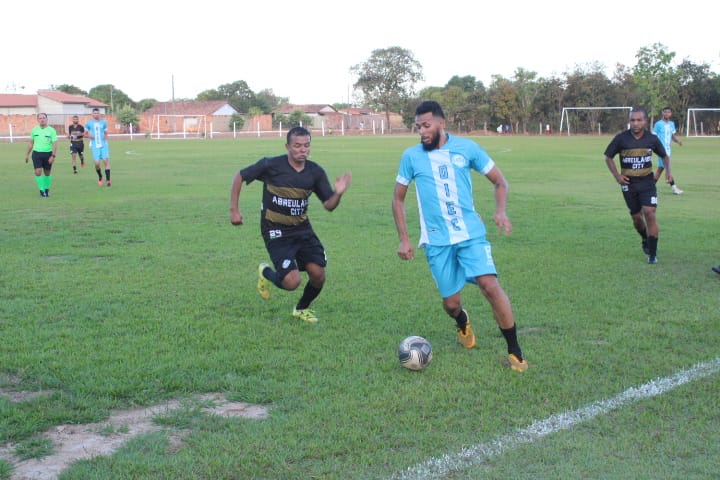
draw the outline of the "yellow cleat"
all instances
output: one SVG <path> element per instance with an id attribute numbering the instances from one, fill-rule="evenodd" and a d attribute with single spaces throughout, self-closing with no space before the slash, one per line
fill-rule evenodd
<path id="1" fill-rule="evenodd" d="M 313 310 L 309 309 L 301 309 L 299 310 L 294 307 L 292 315 L 296 318 L 298 318 L 306 322 L 311 323 L 317 323 L 318 319 L 315 314 Z"/>
<path id="2" fill-rule="evenodd" d="M 528 369 L 528 365 L 524 358 L 521 362 L 515 354 L 509 354 L 508 357 L 509 365 L 511 369 L 519 372 L 523 372 Z"/>
<path id="3" fill-rule="evenodd" d="M 258 270 L 258 277 L 257 290 L 259 294 L 264 300 L 268 300 L 270 297 L 270 289 L 271 283 L 268 279 L 264 277 L 263 272 L 265 268 L 270 266 L 266 263 L 260 263 Z"/>
<path id="4" fill-rule="evenodd" d="M 464 347 L 469 349 L 475 347 L 476 343 L 476 338 L 472 329 L 467 311 L 465 311 L 467 322 L 464 331 L 457 327 L 458 332 L 459 340 Z"/>

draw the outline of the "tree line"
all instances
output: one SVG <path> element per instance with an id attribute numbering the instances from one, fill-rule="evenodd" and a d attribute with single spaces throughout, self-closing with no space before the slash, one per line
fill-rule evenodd
<path id="1" fill-rule="evenodd" d="M 563 107 L 595 107 L 640 106 L 646 109 L 651 119 L 659 117 L 662 108 L 669 106 L 674 110 L 676 123 L 683 130 L 688 107 L 720 108 L 720 76 L 711 70 L 709 63 L 695 63 L 686 59 L 676 64 L 676 54 L 659 42 L 639 49 L 636 55 L 637 63 L 632 67 L 616 64 L 611 78 L 605 72 L 605 66 L 597 62 L 581 65 L 559 76 L 541 77 L 535 72 L 518 67 L 510 78 L 494 74 L 488 86 L 471 75 L 451 77 L 446 85 L 426 87 L 416 92 L 415 86 L 424 79 L 421 65 L 410 50 L 394 47 L 373 50 L 367 61 L 350 67 L 350 72 L 356 76 L 354 105 L 385 113 L 389 119 L 390 112 L 400 113 L 407 127 L 412 128 L 414 121 L 414 108 L 421 100 L 432 99 L 441 102 L 445 111 L 449 128 L 461 132 L 493 129 L 497 125 L 509 125 L 514 133 L 536 133 L 539 125 L 559 126 Z M 193 100 L 225 100 L 239 112 L 250 116 L 271 113 L 278 107 L 289 103 L 289 98 L 278 96 L 270 88 L 254 92 L 243 79 L 199 92 Z M 113 85 L 99 85 L 86 92 L 73 85 L 62 85 L 55 88 L 66 93 L 84 95 L 110 105 L 110 112 L 116 114 L 122 123 L 136 123 L 138 114 L 153 106 L 158 100 L 146 99 L 135 102 Z M 579 112 L 571 118 L 572 130 L 579 133 L 597 132 L 600 125 L 607 131 L 618 131 L 626 127 L 627 118 L 610 111 L 593 110 Z M 720 113 L 707 122 L 717 128 Z M 335 103 L 334 108 L 345 108 L 353 105 Z M 283 118 L 285 125 L 292 123 L 292 118 Z"/>
<path id="2" fill-rule="evenodd" d="M 720 76 L 712 71 L 707 63 L 698 64 L 686 59 L 674 66 L 675 53 L 662 44 L 656 43 L 639 49 L 636 55 L 637 63 L 631 67 L 617 64 L 611 78 L 606 75 L 604 65 L 596 63 L 578 66 L 560 76 L 540 77 L 536 73 L 519 67 L 510 79 L 495 74 L 487 87 L 473 76 L 453 76 L 444 87 L 427 87 L 415 93 L 415 83 L 423 79 L 422 67 L 409 50 L 393 47 L 373 51 L 369 60 L 350 69 L 359 76 L 355 87 L 362 92 L 362 101 L 366 106 L 387 112 L 394 111 L 402 113 L 406 126 L 412 127 L 414 120 L 414 107 L 423 99 L 438 100 L 443 106 L 450 129 L 467 132 L 487 129 L 497 125 L 509 125 L 515 133 L 536 133 L 538 125 L 559 125 L 563 107 L 602 107 L 629 106 L 646 108 L 651 120 L 659 117 L 662 108 L 668 106 L 675 111 L 675 121 L 683 128 L 688 107 L 720 108 Z M 574 131 L 581 133 L 596 132 L 600 123 L 608 131 L 618 131 L 627 127 L 627 117 L 614 112 L 598 110 L 581 112 L 571 118 Z M 709 123 L 717 127 L 720 115 L 716 114 Z"/>

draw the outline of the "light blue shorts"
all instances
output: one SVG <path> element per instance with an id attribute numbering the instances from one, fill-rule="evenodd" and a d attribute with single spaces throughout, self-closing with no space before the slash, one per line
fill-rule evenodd
<path id="1" fill-rule="evenodd" d="M 657 156 L 657 166 L 660 168 L 664 168 L 664 163 L 662 157 Z M 667 152 L 668 156 L 670 156 L 670 152 L 669 151 Z"/>
<path id="2" fill-rule="evenodd" d="M 484 238 L 471 239 L 454 245 L 442 246 L 425 245 L 426 257 L 432 274 L 442 298 L 446 298 L 459 292 L 466 283 L 477 284 L 476 277 L 484 275 L 497 275 L 496 270 L 492 256 L 490 243 Z"/>
<path id="3" fill-rule="evenodd" d="M 98 162 L 105 159 L 109 159 L 109 146 L 106 144 L 101 147 L 97 147 L 91 143 L 91 149 L 94 161 Z"/>

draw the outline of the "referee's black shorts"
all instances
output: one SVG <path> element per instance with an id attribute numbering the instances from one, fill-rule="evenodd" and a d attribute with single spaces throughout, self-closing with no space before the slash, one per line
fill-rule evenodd
<path id="1" fill-rule="evenodd" d="M 50 162 L 50 158 L 53 152 L 42 152 L 32 151 L 32 160 L 34 168 L 37 169 L 41 168 L 47 170 L 51 169 L 52 165 Z"/>

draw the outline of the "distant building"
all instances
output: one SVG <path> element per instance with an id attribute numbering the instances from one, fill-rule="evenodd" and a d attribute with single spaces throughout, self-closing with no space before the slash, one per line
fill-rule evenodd
<path id="1" fill-rule="evenodd" d="M 34 115 L 38 113 L 37 107 L 38 103 L 37 99 L 37 95 L 15 94 L 0 94 L 0 113 L 4 115 Z"/>
<path id="2" fill-rule="evenodd" d="M 173 133 L 181 132 L 204 133 L 211 132 L 226 132 L 230 130 L 230 116 L 240 113 L 225 100 L 216 101 L 182 101 L 158 102 L 141 115 L 141 130 L 148 132 Z"/>
<path id="3" fill-rule="evenodd" d="M 108 109 L 108 105 L 85 96 L 74 95 L 55 90 L 38 90 L 37 101 L 38 113 L 43 112 L 49 115 L 76 115 L 80 116 L 91 115 L 93 108 L 98 108 L 101 114 L 106 114 Z"/>
<path id="4" fill-rule="evenodd" d="M 196 116 L 200 115 L 211 116 L 229 116 L 240 113 L 226 101 L 222 100 L 216 101 L 185 101 L 163 102 L 158 102 L 152 107 L 142 113 L 154 115 L 158 114 L 165 115 L 185 115 Z"/>
<path id="5" fill-rule="evenodd" d="M 102 113 L 106 113 L 107 105 L 88 97 L 68 94 L 60 91 L 50 90 L 41 90 L 36 94 L 0 94 L 0 113 L 7 115 L 35 115 L 42 112 L 51 115 L 90 115 L 93 108 L 99 108 Z"/>
<path id="6" fill-rule="evenodd" d="M 289 115 L 296 111 L 301 111 L 312 120 L 312 124 L 304 127 L 313 128 L 321 128 L 323 125 L 327 128 L 339 128 L 342 120 L 342 115 L 332 105 L 326 104 L 310 104 L 300 105 L 287 104 L 277 107 L 273 112 L 274 116 L 279 114 L 284 115 Z"/>
<path id="7" fill-rule="evenodd" d="M 325 104 L 310 104 L 306 105 L 282 105 L 273 111 L 273 115 L 280 114 L 289 115 L 295 111 L 299 110 L 312 119 L 312 123 L 309 128 L 332 130 L 333 132 L 376 133 L 381 130 L 388 131 L 385 114 L 381 112 L 375 113 L 366 108 L 349 108 L 338 110 L 331 105 Z M 402 121 L 400 114 L 390 113 L 393 130 L 407 130 Z"/>
<path id="8" fill-rule="evenodd" d="M 102 114 L 106 114 L 108 105 L 88 97 L 69 94 L 54 90 L 41 90 L 36 94 L 0 94 L 0 136 L 15 135 L 27 135 L 37 123 L 35 116 L 39 113 L 46 113 L 48 117 L 48 124 L 54 127 L 59 132 L 66 132 L 66 127 L 73 115 L 79 115 L 82 124 L 91 117 L 92 108 L 98 108 Z"/>
<path id="9" fill-rule="evenodd" d="M 362 134 L 372 129 L 375 120 L 379 122 L 382 121 L 382 115 L 373 114 L 371 110 L 361 107 L 351 107 L 339 110 L 339 112 L 344 116 L 346 128 L 352 130 L 357 130 Z"/>

